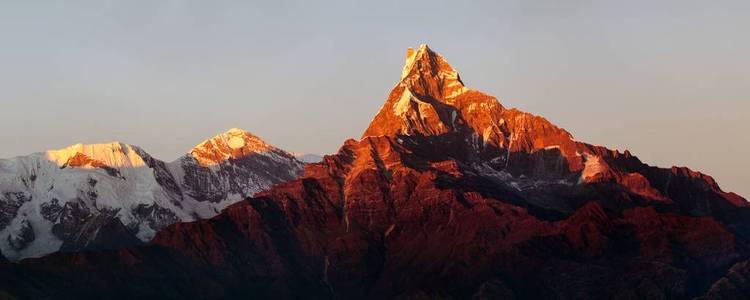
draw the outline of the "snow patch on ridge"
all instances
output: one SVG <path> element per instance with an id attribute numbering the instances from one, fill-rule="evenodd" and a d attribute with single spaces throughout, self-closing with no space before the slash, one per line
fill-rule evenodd
<path id="1" fill-rule="evenodd" d="M 579 183 L 588 182 L 596 176 L 607 171 L 608 167 L 601 157 L 594 155 L 584 154 L 585 159 L 584 168 L 581 174 Z"/>
<path id="2" fill-rule="evenodd" d="M 407 50 L 407 54 L 406 61 L 403 68 L 401 76 L 401 79 L 404 79 L 410 73 L 414 63 L 417 53 L 413 48 L 409 47 Z M 421 44 L 419 49 L 422 50 L 427 46 L 423 44 Z"/>
<path id="3" fill-rule="evenodd" d="M 409 110 L 412 97 L 412 94 L 408 88 L 405 88 L 398 102 L 397 101 L 393 107 L 394 113 L 399 116 L 403 116 Z"/>

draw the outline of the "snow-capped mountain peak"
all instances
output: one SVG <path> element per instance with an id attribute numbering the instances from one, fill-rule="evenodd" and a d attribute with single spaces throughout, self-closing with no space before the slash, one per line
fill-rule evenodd
<path id="1" fill-rule="evenodd" d="M 215 136 L 200 143 L 191 150 L 191 155 L 203 166 L 209 166 L 217 164 L 230 159 L 238 159 L 253 154 L 263 154 L 275 151 L 279 151 L 279 149 L 266 143 L 262 140 L 249 132 L 238 128 L 232 128 L 225 132 Z"/>
<path id="2" fill-rule="evenodd" d="M 264 142 L 249 132 L 234 128 L 203 142 L 179 159 L 169 163 L 156 159 L 138 147 L 119 142 L 96 144 L 76 144 L 60 149 L 7 159 L 0 159 L 0 252 L 12 260 L 43 255 L 56 251 L 69 251 L 85 249 L 108 249 L 150 240 L 157 231 L 173 223 L 212 217 L 227 206 L 278 183 L 287 181 L 302 174 L 303 164 L 288 153 Z"/>
<path id="3" fill-rule="evenodd" d="M 50 161 L 55 163 L 61 167 L 95 168 L 104 166 L 116 168 L 123 167 L 141 167 L 145 165 L 144 159 L 138 154 L 137 147 L 119 142 L 115 142 L 96 144 L 76 144 L 60 149 L 47 151 L 44 156 Z"/>

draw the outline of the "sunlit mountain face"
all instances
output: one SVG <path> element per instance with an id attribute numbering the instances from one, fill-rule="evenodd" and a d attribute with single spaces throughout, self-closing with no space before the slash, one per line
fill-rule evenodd
<path id="1" fill-rule="evenodd" d="M 119 142 L 86 145 L 78 144 L 65 148 L 0 161 L 0 249 L 7 258 L 14 260 L 45 255 L 57 251 L 69 251 L 113 249 L 142 244 L 151 240 L 156 232 L 171 224 L 213 217 L 227 206 L 276 184 L 301 176 L 303 164 L 287 152 L 267 144 L 253 134 L 237 129 L 232 129 L 199 144 L 187 154 L 173 162 L 164 162 L 154 158 L 141 148 Z"/>
<path id="2" fill-rule="evenodd" d="M 80 298 L 267 298 L 532 299 L 704 299 L 742 298 L 750 289 L 750 209 L 745 198 L 722 190 L 710 176 L 684 168 L 661 168 L 647 165 L 632 154 L 576 140 L 572 134 L 541 117 L 503 106 L 495 97 L 468 88 L 445 58 L 424 45 L 408 51 L 401 77 L 360 139 L 345 141 L 337 153 L 305 166 L 303 176 L 274 186 L 227 207 L 212 218 L 173 224 L 157 231 L 147 244 L 110 250 L 51 254 L 45 257 L 2 264 L 0 288 L 19 298 L 71 297 Z M 205 180 L 184 179 L 208 171 L 220 174 L 223 191 L 233 191 L 238 164 L 226 165 L 259 152 L 275 161 L 295 160 L 247 134 L 233 130 L 200 144 L 190 154 L 167 167 L 183 197 L 210 203 L 222 203 L 212 189 L 201 186 Z M 94 168 L 96 163 L 82 158 L 74 164 Z M 271 172 L 272 165 L 263 165 L 255 173 Z"/>

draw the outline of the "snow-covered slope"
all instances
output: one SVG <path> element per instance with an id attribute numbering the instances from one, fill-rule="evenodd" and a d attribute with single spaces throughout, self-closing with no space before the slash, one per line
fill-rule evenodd
<path id="1" fill-rule="evenodd" d="M 117 142 L 91 145 L 78 144 L 62 149 L 33 154 L 26 156 L 0 160 L 0 251 L 11 260 L 44 255 L 59 250 L 103 249 L 150 240 L 157 231 L 172 223 L 212 217 L 226 206 L 275 184 L 295 178 L 302 173 L 303 164 L 288 153 L 265 143 L 251 134 L 238 129 L 232 129 L 198 145 L 187 154 L 174 162 L 166 163 L 154 158 L 138 147 Z"/>

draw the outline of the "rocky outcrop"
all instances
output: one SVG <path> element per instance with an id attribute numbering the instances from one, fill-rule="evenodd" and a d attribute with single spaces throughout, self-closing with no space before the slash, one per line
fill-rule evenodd
<path id="1" fill-rule="evenodd" d="M 25 203 L 30 201 L 31 197 L 25 193 L 21 192 L 5 192 L 0 195 L 0 230 L 5 229 L 12 221 L 16 216 L 21 206 Z"/>
<path id="2" fill-rule="evenodd" d="M 25 248 L 35 239 L 35 235 L 34 230 L 29 221 L 23 218 L 16 227 L 12 229 L 7 237 L 7 240 L 10 247 L 15 250 L 21 250 Z"/>
<path id="3" fill-rule="evenodd" d="M 739 262 L 730 268 L 726 274 L 713 284 L 705 296 L 699 298 L 700 300 L 719 299 L 723 299 L 727 300 L 732 299 L 745 299 L 750 293 L 750 261 L 745 261 Z"/>
<path id="4" fill-rule="evenodd" d="M 143 243 L 115 216 L 111 214 L 99 214 L 89 218 L 82 224 L 78 227 L 76 232 L 66 239 L 60 247 L 59 251 L 68 252 L 86 250 L 102 250 L 123 248 L 129 246 L 136 246 Z"/>

